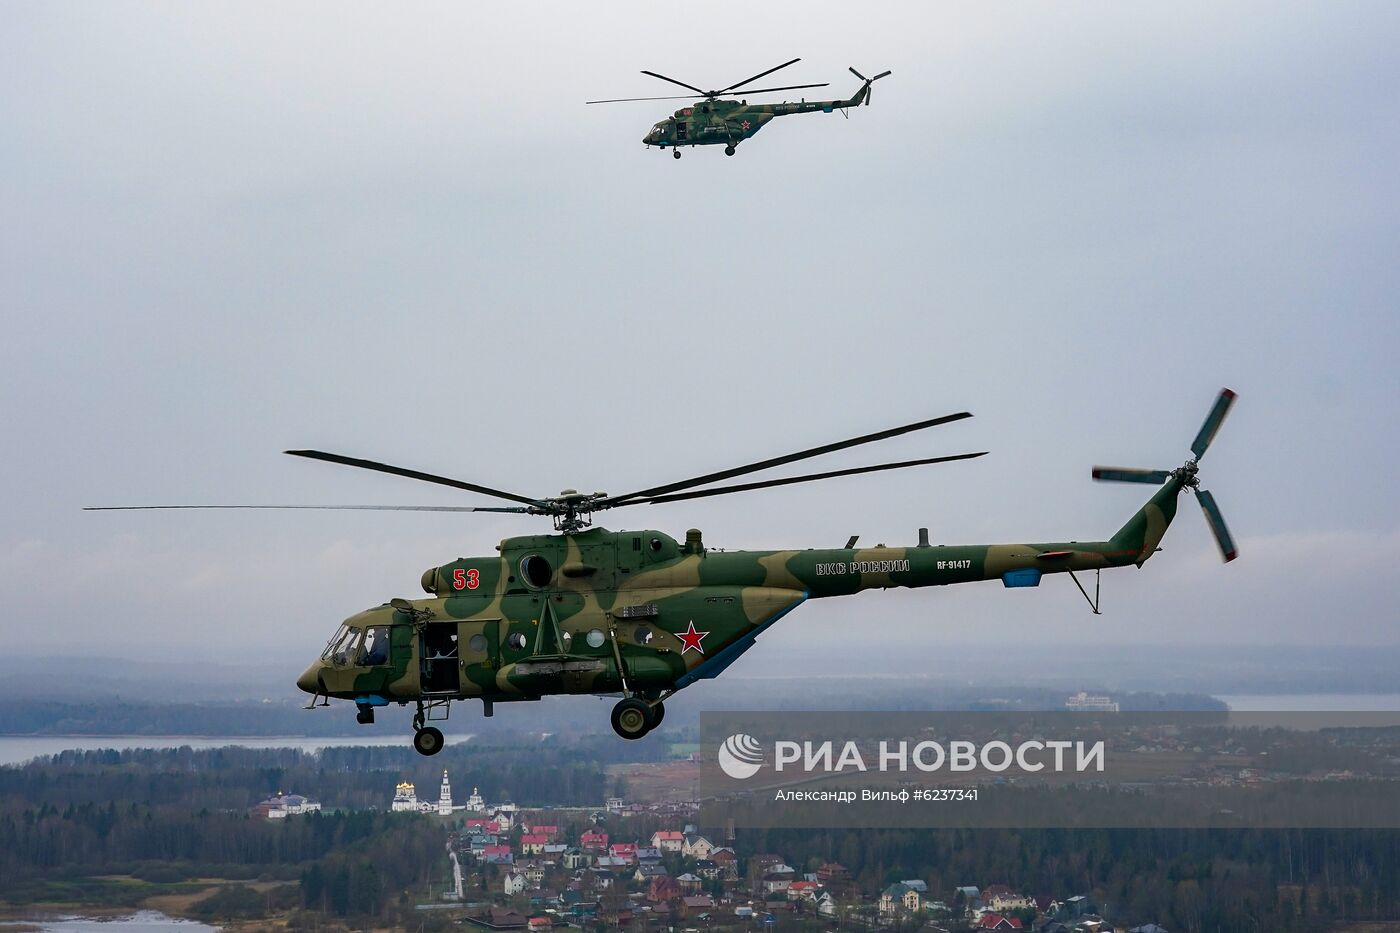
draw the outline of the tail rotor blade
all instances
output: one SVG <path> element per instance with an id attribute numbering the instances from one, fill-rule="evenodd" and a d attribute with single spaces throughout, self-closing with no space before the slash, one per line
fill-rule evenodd
<path id="1" fill-rule="evenodd" d="M 1238 557 L 1238 551 L 1225 523 L 1222 515 L 1213 497 L 1207 490 L 1197 490 L 1197 496 L 1208 524 L 1216 540 L 1223 560 L 1228 563 Z"/>
<path id="2" fill-rule="evenodd" d="M 1223 388 L 1191 446 L 1193 455 L 1199 462 L 1210 445 L 1237 397 L 1236 393 L 1228 388 Z"/>
<path id="3" fill-rule="evenodd" d="M 1166 482 L 1172 475 L 1170 471 L 1115 467 L 1094 466 L 1092 470 L 1092 478 L 1097 481 L 1127 482 L 1160 485 Z"/>
<path id="4" fill-rule="evenodd" d="M 887 70 L 883 72 L 870 79 L 871 83 L 872 82 L 876 81 L 891 74 L 892 74 L 892 70 Z"/>
<path id="5" fill-rule="evenodd" d="M 867 79 L 853 67 L 848 66 L 848 70 L 853 74 L 859 79 L 863 81 L 867 81 Z"/>

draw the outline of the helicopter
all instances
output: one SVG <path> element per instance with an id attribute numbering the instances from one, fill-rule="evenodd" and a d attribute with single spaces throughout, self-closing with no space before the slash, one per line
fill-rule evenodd
<path id="1" fill-rule="evenodd" d="M 1046 574 L 1069 573 L 1097 615 L 1100 570 L 1143 564 L 1156 552 L 1184 490 L 1194 491 L 1225 562 L 1236 558 L 1237 550 L 1213 497 L 1200 486 L 1199 465 L 1237 396 L 1224 388 L 1215 400 L 1183 466 L 1169 470 L 1094 466 L 1094 480 L 1157 484 L 1161 488 L 1108 540 L 1013 544 L 933 546 L 922 528 L 916 546 L 857 547 L 858 535 L 839 548 L 750 551 L 708 550 L 696 528 L 678 540 L 659 530 L 611 531 L 591 526 L 594 513 L 638 505 L 667 503 L 982 457 L 985 450 L 723 485 L 723 481 L 972 417 L 959 412 L 618 495 L 565 490 L 555 497 L 536 498 L 457 479 L 319 450 L 288 450 L 286 454 L 443 485 L 509 502 L 498 506 L 311 505 L 202 505 L 102 507 L 88 510 L 179 509 L 341 509 L 522 514 L 551 517 L 555 533 L 505 538 L 492 556 L 460 558 L 425 570 L 420 580 L 427 599 L 395 599 L 347 618 L 296 682 L 315 708 L 336 699 L 354 702 L 360 724 L 372 723 L 377 706 L 416 704 L 413 745 L 423 755 L 433 755 L 445 745 L 442 731 L 430 723 L 448 719 L 453 701 L 479 699 L 488 717 L 498 702 L 532 701 L 556 694 L 620 696 L 611 713 L 612 729 L 624 739 L 640 739 L 663 722 L 666 701 L 682 689 L 721 674 L 768 629 L 807 600 L 851 595 L 864 590 L 1000 580 L 1005 587 L 1035 587 Z M 1094 598 L 1075 574 L 1095 571 Z"/>
<path id="2" fill-rule="evenodd" d="M 743 86 L 798 62 L 799 57 L 722 89 L 706 91 L 681 81 L 647 70 L 640 73 L 689 89 L 705 99 L 675 111 L 673 115 L 655 124 L 642 140 L 647 147 L 656 146 L 663 151 L 669 147 L 675 160 L 681 158 L 680 146 L 723 145 L 726 156 L 733 156 L 739 143 L 755 135 L 775 117 L 820 111 L 829 113 L 870 103 L 872 83 L 893 73 L 889 69 L 869 79 L 853 68 L 849 69 L 862 83 L 856 94 L 845 100 L 784 102 L 776 104 L 751 104 L 746 100 L 729 100 L 724 98 L 828 86 L 829 82 L 743 90 Z M 585 101 L 590 104 L 659 100 L 694 99 L 691 95 Z"/>

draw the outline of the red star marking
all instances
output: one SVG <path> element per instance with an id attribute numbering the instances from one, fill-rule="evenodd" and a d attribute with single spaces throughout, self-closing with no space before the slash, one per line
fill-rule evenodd
<path id="1" fill-rule="evenodd" d="M 750 128 L 750 123 L 746 120 L 741 122 L 741 129 L 746 130 Z"/>
<path id="2" fill-rule="evenodd" d="M 693 648 L 703 655 L 704 651 L 702 643 L 703 638 L 707 636 L 710 632 L 697 632 L 694 625 L 693 621 L 688 622 L 688 631 L 677 633 L 677 637 L 683 642 L 682 654 Z"/>

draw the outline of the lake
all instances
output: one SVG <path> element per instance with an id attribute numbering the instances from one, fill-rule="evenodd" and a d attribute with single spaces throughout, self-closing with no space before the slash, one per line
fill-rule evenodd
<path id="1" fill-rule="evenodd" d="M 1228 704 L 1234 712 L 1350 712 L 1357 711 L 1400 712 L 1400 693 L 1383 694 L 1295 694 L 1273 695 L 1217 695 L 1216 698 Z"/>
<path id="2" fill-rule="evenodd" d="M 62 915 L 34 918 L 15 922 L 38 925 L 44 930 L 56 933 L 110 933 L 115 930 L 127 933 L 212 933 L 220 929 L 194 921 L 176 919 L 154 911 L 141 911 L 133 915 L 108 917 L 66 916 Z"/>
<path id="3" fill-rule="evenodd" d="M 310 753 L 329 747 L 393 746 L 411 748 L 411 737 L 407 735 L 356 737 L 315 737 L 293 736 L 271 737 L 167 736 L 0 736 L 0 766 L 18 764 L 40 756 L 51 755 L 67 750 L 154 748 L 159 749 L 187 746 L 198 749 L 238 746 L 253 748 L 296 748 Z M 447 735 L 446 744 L 453 745 L 471 740 L 471 734 Z"/>

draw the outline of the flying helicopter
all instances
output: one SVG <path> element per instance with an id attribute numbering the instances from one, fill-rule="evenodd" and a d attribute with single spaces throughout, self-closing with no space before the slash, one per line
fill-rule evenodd
<path id="1" fill-rule="evenodd" d="M 309 505 L 179 505 L 102 507 L 94 510 L 173 509 L 334 509 L 510 513 L 551 517 L 555 533 L 505 538 L 494 555 L 462 558 L 425 570 L 420 581 L 427 598 L 395 599 L 347 618 L 296 682 L 315 708 L 335 699 L 354 702 L 360 724 L 372 723 L 377 706 L 416 703 L 413 745 L 426 756 L 443 748 L 443 733 L 431 722 L 447 720 L 453 700 L 480 699 L 487 717 L 500 702 L 531 701 L 555 694 L 620 696 L 611 713 L 612 728 L 624 739 L 640 739 L 663 721 L 666 701 L 684 688 L 722 673 L 773 624 L 808 600 L 842 596 L 876 588 L 937 586 L 998 579 L 1005 587 L 1035 587 L 1047 574 L 1068 573 L 1097 615 L 1100 570 L 1143 564 L 1156 552 L 1184 490 L 1194 491 L 1225 562 L 1236 558 L 1236 548 L 1214 499 L 1200 484 L 1199 464 L 1237 397 L 1222 389 L 1190 448 L 1192 457 L 1171 471 L 1094 466 L 1093 479 L 1162 486 L 1123 526 L 1106 540 L 984 545 L 931 545 L 923 528 L 914 547 L 857 547 L 858 535 L 839 548 L 725 552 L 707 549 L 695 528 L 680 541 L 658 530 L 612 531 L 592 526 L 593 514 L 618 508 L 704 498 L 821 480 L 973 459 L 985 450 L 715 486 L 734 478 L 970 418 L 970 412 L 958 412 L 615 496 L 564 489 L 557 497 L 537 498 L 407 468 L 316 450 L 288 450 L 287 454 L 447 486 L 511 503 L 493 506 Z M 1094 598 L 1076 574 L 1095 571 Z"/>
<path id="2" fill-rule="evenodd" d="M 872 83 L 893 73 L 887 70 L 869 79 L 853 68 L 848 69 L 863 83 L 854 95 L 845 100 L 783 102 L 775 104 L 750 104 L 747 99 L 731 100 L 727 98 L 829 86 L 827 82 L 822 83 L 751 89 L 742 87 L 802 60 L 796 58 L 720 90 L 705 90 L 646 69 L 640 73 L 689 89 L 704 99 L 675 111 L 673 115 L 656 123 L 641 141 L 648 147 L 671 148 L 673 157 L 681 158 L 680 146 L 723 145 L 726 156 L 733 156 L 739 143 L 755 135 L 775 117 L 820 111 L 828 113 L 870 103 Z M 589 104 L 659 100 L 694 99 L 694 95 L 680 95 L 585 101 Z"/>

